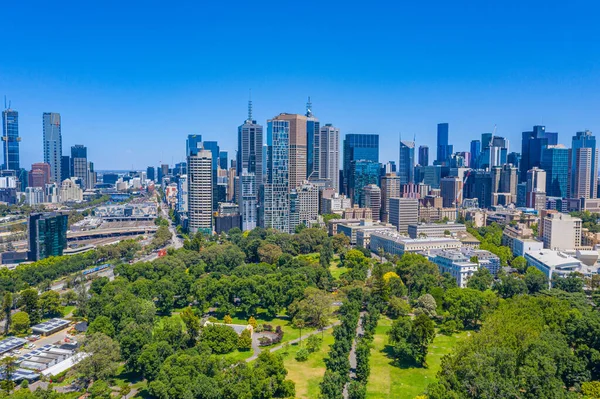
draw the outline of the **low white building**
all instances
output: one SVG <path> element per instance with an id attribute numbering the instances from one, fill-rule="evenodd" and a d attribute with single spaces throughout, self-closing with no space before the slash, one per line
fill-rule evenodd
<path id="1" fill-rule="evenodd" d="M 460 249 L 462 244 L 459 240 L 451 238 L 420 238 L 414 239 L 400 234 L 394 231 L 389 230 L 387 231 L 376 231 L 371 233 L 369 248 L 374 252 L 379 253 L 380 250 L 386 253 L 397 255 L 402 255 L 406 252 L 414 253 L 439 249 Z"/>
<path id="2" fill-rule="evenodd" d="M 417 238 L 422 236 L 429 237 L 445 237 L 446 233 L 455 234 L 461 232 L 466 232 L 466 226 L 463 224 L 450 222 L 448 223 L 424 223 L 410 224 L 408 227 L 408 235 L 412 238 Z"/>
<path id="3" fill-rule="evenodd" d="M 544 242 L 533 239 L 528 239 L 514 238 L 512 241 L 512 250 L 514 256 L 523 256 L 527 252 L 540 250 L 544 248 Z"/>
<path id="4" fill-rule="evenodd" d="M 437 265 L 441 273 L 449 273 L 456 279 L 457 285 L 461 288 L 466 288 L 468 280 L 479 268 L 481 266 L 475 262 L 471 262 L 467 256 L 458 250 L 443 250 L 441 251 L 433 251 L 428 255 L 429 260 Z"/>
<path id="5" fill-rule="evenodd" d="M 526 252 L 524 256 L 527 261 L 528 265 L 535 267 L 544 273 L 550 281 L 554 277 L 565 277 L 574 272 L 582 273 L 586 278 L 598 273 L 598 266 L 587 266 L 581 261 L 563 252 L 547 249 Z"/>

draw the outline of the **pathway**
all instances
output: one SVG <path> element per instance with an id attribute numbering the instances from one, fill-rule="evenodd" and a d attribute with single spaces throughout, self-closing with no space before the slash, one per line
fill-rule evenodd
<path id="1" fill-rule="evenodd" d="M 349 375 L 351 380 L 356 378 L 356 369 L 357 365 L 356 356 L 356 346 L 358 337 L 364 334 L 362 323 L 362 318 L 368 313 L 365 311 L 361 311 L 359 317 L 359 321 L 356 330 L 356 332 L 349 355 L 350 371 Z M 343 395 L 344 399 L 348 399 L 348 383 L 344 385 Z"/>
<path id="2" fill-rule="evenodd" d="M 337 321 L 332 324 L 326 327 L 322 330 L 316 330 L 303 335 L 301 337 L 291 340 L 268 349 L 271 353 L 279 350 L 283 348 L 286 343 L 292 345 L 298 343 L 300 339 L 304 340 L 311 336 L 322 332 L 323 331 L 328 330 L 340 324 L 340 321 Z M 254 333 L 252 340 L 252 347 L 254 352 L 252 356 L 246 359 L 246 362 L 250 362 L 256 359 L 259 355 L 262 350 L 261 349 L 258 344 L 258 338 Z"/>

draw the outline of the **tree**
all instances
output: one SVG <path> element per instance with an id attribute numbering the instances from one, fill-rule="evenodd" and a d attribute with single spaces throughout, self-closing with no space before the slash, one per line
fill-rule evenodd
<path id="1" fill-rule="evenodd" d="M 461 289 L 457 288 L 448 290 L 444 297 L 444 307 L 453 317 L 461 322 L 465 326 L 477 327 L 479 323 L 483 318 L 487 312 L 496 307 L 496 297 L 491 291 L 481 292 L 481 291 L 469 288 Z"/>
<path id="2" fill-rule="evenodd" d="M 5 292 L 3 297 L 2 308 L 1 312 L 3 317 L 5 321 L 4 331 L 4 335 L 7 335 L 12 321 L 12 317 L 13 297 L 10 292 Z"/>
<path id="3" fill-rule="evenodd" d="M 413 320 L 412 324 L 411 333 L 408 340 L 413 346 L 413 354 L 415 361 L 424 366 L 427 366 L 426 359 L 428 351 L 428 347 L 435 337 L 435 326 L 432 320 L 424 314 L 420 314 Z"/>
<path id="4" fill-rule="evenodd" d="M 355 381 L 351 381 L 348 385 L 348 398 L 351 399 L 365 399 L 366 397 L 366 384 L 363 382 Z"/>
<path id="5" fill-rule="evenodd" d="M 491 287 L 494 279 L 492 275 L 489 270 L 485 267 L 480 267 L 469 279 L 467 283 L 467 287 L 481 291 L 485 291 Z"/>
<path id="6" fill-rule="evenodd" d="M 194 344 L 198 337 L 200 332 L 201 324 L 200 319 L 194 313 L 191 307 L 187 307 L 181 312 L 180 316 L 186 327 L 187 332 L 193 344 Z"/>
<path id="7" fill-rule="evenodd" d="M 20 334 L 24 334 L 28 331 L 31 324 L 29 315 L 25 312 L 18 312 L 13 315 L 12 320 L 12 328 L 15 333 Z"/>
<path id="8" fill-rule="evenodd" d="M 436 312 L 437 306 L 436 302 L 434 298 L 431 294 L 425 294 L 418 298 L 417 302 L 415 306 L 415 315 L 423 313 L 428 317 L 432 317 L 436 316 Z"/>
<path id="9" fill-rule="evenodd" d="M 524 279 L 526 285 L 529 293 L 532 294 L 536 293 L 542 290 L 548 289 L 548 279 L 543 272 L 534 267 L 529 267 L 526 272 Z"/>
<path id="10" fill-rule="evenodd" d="M 103 380 L 97 380 L 89 387 L 88 392 L 92 399 L 110 399 L 111 397 L 112 390 L 107 382 Z"/>
<path id="11" fill-rule="evenodd" d="M 332 312 L 331 308 L 332 304 L 332 300 L 330 294 L 326 292 L 313 287 L 309 287 L 305 289 L 303 299 L 294 302 L 289 306 L 288 311 L 291 317 L 295 320 L 302 319 L 305 323 L 305 325 L 321 329 L 328 325 Z"/>
<path id="12" fill-rule="evenodd" d="M 241 350 L 246 351 L 252 349 L 252 339 L 250 331 L 251 330 L 245 329 L 240 335 L 238 338 L 238 349 Z"/>
<path id="13" fill-rule="evenodd" d="M 162 365 L 166 359 L 174 353 L 173 348 L 165 341 L 159 341 L 157 342 L 153 342 L 144 346 L 137 362 L 141 374 L 149 381 L 153 381 L 158 374 Z"/>
<path id="14" fill-rule="evenodd" d="M 527 268 L 527 263 L 526 259 L 522 256 L 519 256 L 514 258 L 511 262 L 511 266 L 516 269 L 517 269 L 519 273 L 525 273 L 525 272 Z"/>
<path id="15" fill-rule="evenodd" d="M 17 368 L 17 358 L 12 356 L 7 356 L 0 359 L 0 367 L 2 368 L 3 372 L 4 379 L 2 381 L 2 387 L 8 395 L 10 391 L 14 388 L 15 384 L 12 378 Z"/>
<path id="16" fill-rule="evenodd" d="M 29 315 L 32 324 L 37 324 L 41 319 L 40 315 L 38 299 L 38 294 L 37 290 L 33 289 L 28 289 L 21 291 L 19 298 L 18 305 L 21 309 Z"/>
<path id="17" fill-rule="evenodd" d="M 579 273 L 571 273 L 565 277 L 556 276 L 558 275 L 553 276 L 553 284 L 554 288 L 573 293 L 578 292 L 582 292 L 583 290 L 584 283 L 583 279 Z"/>
<path id="18" fill-rule="evenodd" d="M 229 315 L 225 315 L 223 319 L 223 322 L 226 324 L 232 324 L 233 322 L 233 320 L 231 316 Z"/>
<path id="19" fill-rule="evenodd" d="M 42 315 L 50 317 L 62 316 L 62 309 L 61 305 L 60 296 L 56 291 L 46 291 L 40 295 L 38 301 L 40 310 Z"/>
<path id="20" fill-rule="evenodd" d="M 306 323 L 304 319 L 302 318 L 294 318 L 293 320 L 292 318 L 292 323 L 294 326 L 295 327 L 299 329 L 299 346 L 302 347 L 302 330 L 306 325 Z"/>
<path id="21" fill-rule="evenodd" d="M 257 328 L 258 324 L 256 320 L 252 315 L 248 320 L 248 324 L 250 325 L 255 329 Z"/>
<path id="22" fill-rule="evenodd" d="M 61 295 L 61 302 L 63 306 L 68 306 L 76 304 L 77 298 L 77 294 L 72 290 L 68 290 Z"/>
<path id="23" fill-rule="evenodd" d="M 516 295 L 521 295 L 527 293 L 527 286 L 524 280 L 520 276 L 512 274 L 507 274 L 502 272 L 498 274 L 498 279 L 494 285 L 493 289 L 503 298 L 510 298 Z"/>
<path id="24" fill-rule="evenodd" d="M 394 296 L 390 298 L 386 312 L 387 316 L 391 318 L 391 319 L 395 319 L 399 317 L 406 316 L 410 313 L 411 309 L 407 301 L 401 298 Z"/>
<path id="25" fill-rule="evenodd" d="M 109 337 L 114 338 L 115 334 L 115 330 L 114 326 L 111 321 L 107 316 L 100 315 L 89 324 L 88 329 L 86 333 L 90 335 L 97 333 L 103 333 Z"/>
<path id="26" fill-rule="evenodd" d="M 296 354 L 295 357 L 296 361 L 301 362 L 308 360 L 309 354 L 310 353 L 307 348 L 300 348 Z"/>
<path id="27" fill-rule="evenodd" d="M 80 350 L 89 356 L 82 358 L 80 362 L 74 366 L 74 370 L 84 378 L 94 381 L 100 379 L 105 379 L 114 376 L 119 366 L 120 350 L 118 343 L 103 333 L 95 333 L 87 338 L 85 344 Z"/>
<path id="28" fill-rule="evenodd" d="M 334 247 L 331 238 L 327 238 L 323 243 L 320 253 L 319 259 L 321 267 L 325 268 L 329 268 L 334 256 Z"/>
<path id="29" fill-rule="evenodd" d="M 271 264 L 275 264 L 281 256 L 283 252 L 279 246 L 274 244 L 264 242 L 264 243 L 260 245 L 258 249 L 258 253 L 260 261 Z"/>
<path id="30" fill-rule="evenodd" d="M 322 339 L 318 336 L 314 334 L 308 337 L 306 347 L 309 353 L 313 353 L 319 351 L 321 347 L 322 343 Z"/>
<path id="31" fill-rule="evenodd" d="M 237 348 L 238 340 L 238 334 L 230 327 L 222 325 L 216 325 L 212 324 L 204 327 L 200 335 L 200 341 L 208 346 L 215 354 L 223 354 L 231 352 Z"/>

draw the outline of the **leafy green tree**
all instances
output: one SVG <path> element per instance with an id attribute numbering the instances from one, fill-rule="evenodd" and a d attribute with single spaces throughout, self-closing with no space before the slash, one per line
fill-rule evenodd
<path id="1" fill-rule="evenodd" d="M 366 386 L 364 382 L 362 383 L 358 381 L 351 381 L 348 386 L 348 398 L 351 399 L 365 399 L 366 397 Z"/>
<path id="2" fill-rule="evenodd" d="M 200 337 L 200 341 L 208 346 L 214 353 L 223 354 L 231 352 L 237 348 L 238 342 L 238 334 L 230 327 L 222 325 L 207 325 L 202 330 Z"/>
<path id="3" fill-rule="evenodd" d="M 28 331 L 31 324 L 30 318 L 27 312 L 16 312 L 12 317 L 12 327 L 13 331 L 17 334 L 24 334 Z"/>
<path id="4" fill-rule="evenodd" d="M 432 320 L 424 314 L 420 314 L 414 319 L 412 323 L 411 333 L 408 341 L 413 347 L 413 355 L 416 362 L 424 366 L 427 366 L 426 359 L 429 345 L 435 337 L 435 326 Z"/>
<path id="5" fill-rule="evenodd" d="M 17 368 L 17 358 L 12 356 L 7 356 L 0 359 L 0 366 L 3 370 L 2 389 L 9 395 L 11 391 L 14 388 L 15 384 L 12 379 Z"/>
<path id="6" fill-rule="evenodd" d="M 323 243 L 322 247 L 320 251 L 320 255 L 319 259 L 321 267 L 325 268 L 329 268 L 334 256 L 334 247 L 331 238 L 326 238 Z"/>
<path id="7" fill-rule="evenodd" d="M 428 317 L 432 317 L 436 316 L 436 312 L 437 306 L 436 302 L 434 298 L 431 294 L 426 294 L 419 297 L 414 307 L 415 311 L 415 315 L 423 313 Z"/>
<path id="8" fill-rule="evenodd" d="M 195 343 L 199 335 L 200 331 L 201 325 L 199 317 L 195 315 L 191 307 L 187 307 L 181 312 L 180 316 L 182 320 L 186 327 L 187 332 L 192 342 Z"/>
<path id="9" fill-rule="evenodd" d="M 326 292 L 313 287 L 308 287 L 304 292 L 304 298 L 289 305 L 288 312 L 293 319 L 296 320 L 302 319 L 306 325 L 318 328 L 323 328 L 329 324 L 332 312 L 332 300 L 330 294 Z"/>
<path id="10" fill-rule="evenodd" d="M 252 339 L 251 334 L 249 330 L 245 329 L 240 335 L 238 338 L 238 349 L 246 351 L 252 349 Z"/>
<path id="11" fill-rule="evenodd" d="M 529 293 L 532 294 L 536 293 L 540 291 L 548 289 L 548 279 L 543 272 L 534 267 L 528 267 L 525 275 L 524 280 L 527 287 Z"/>
<path id="12" fill-rule="evenodd" d="M 399 317 L 406 316 L 410 313 L 411 309 L 410 305 L 404 299 L 393 296 L 389 300 L 387 308 L 385 312 L 390 319 L 395 319 Z"/>
<path id="13" fill-rule="evenodd" d="M 306 347 L 309 353 L 312 353 L 316 352 L 320 350 L 322 345 L 322 339 L 318 336 L 314 334 L 308 337 Z"/>
<path id="14" fill-rule="evenodd" d="M 112 390 L 107 382 L 103 380 L 97 380 L 88 388 L 88 392 L 92 399 L 110 399 L 111 397 Z"/>
<path id="15" fill-rule="evenodd" d="M 118 341 L 121 352 L 121 356 L 125 362 L 126 369 L 129 371 L 137 371 L 139 370 L 137 362 L 143 347 L 152 341 L 152 332 L 148 325 L 140 325 L 133 321 L 128 322 L 118 334 Z M 179 329 L 181 332 L 181 327 L 179 324 Z M 164 321 L 163 325 L 168 321 Z"/>
<path id="16" fill-rule="evenodd" d="M 495 283 L 493 289 L 497 292 L 500 297 L 505 298 L 510 298 L 516 295 L 521 295 L 527 293 L 528 289 L 526 284 L 524 280 L 518 275 L 512 274 L 508 274 L 501 272 L 498 275 L 498 279 Z"/>
<path id="17" fill-rule="evenodd" d="M 8 334 L 10 326 L 12 323 L 12 315 L 13 299 L 13 295 L 9 292 L 5 292 L 3 297 L 2 308 L 1 313 L 2 311 L 2 317 L 5 321 L 4 331 L 4 335 Z"/>
<path id="18" fill-rule="evenodd" d="M 259 246 L 258 250 L 259 260 L 263 262 L 271 264 L 275 264 L 281 256 L 283 252 L 279 246 L 271 243 L 265 242 Z"/>
<path id="19" fill-rule="evenodd" d="M 553 276 L 553 280 L 552 280 L 554 288 L 573 293 L 583 291 L 584 281 L 582 277 L 577 273 L 571 273 L 565 277 Z"/>
<path id="20" fill-rule="evenodd" d="M 469 279 L 467 283 L 468 288 L 476 289 L 480 291 L 485 291 L 491 287 L 494 279 L 488 268 L 480 267 Z"/>
<path id="21" fill-rule="evenodd" d="M 37 290 L 33 289 L 27 289 L 22 291 L 21 292 L 19 298 L 18 305 L 22 310 L 28 314 L 32 324 L 37 324 L 41 319 L 39 304 L 38 294 Z"/>
<path id="22" fill-rule="evenodd" d="M 511 266 L 516 269 L 517 269 L 519 273 L 525 273 L 525 272 L 527 268 L 527 263 L 526 259 L 522 256 L 519 256 L 514 258 L 511 262 Z"/>
<path id="23" fill-rule="evenodd" d="M 308 349 L 306 348 L 300 348 L 296 354 L 295 356 L 295 360 L 299 362 L 303 362 L 307 360 L 308 360 L 309 354 L 310 353 Z"/>
<path id="24" fill-rule="evenodd" d="M 158 341 L 145 345 L 141 352 L 137 362 L 139 369 L 144 378 L 145 378 L 149 381 L 153 381 L 159 373 L 161 366 L 167 358 L 174 353 L 173 348 L 165 341 Z"/>
<path id="25" fill-rule="evenodd" d="M 109 378 L 115 375 L 119 366 L 120 354 L 120 349 L 118 343 L 114 341 L 109 337 L 102 333 L 97 333 L 90 336 L 86 339 L 85 344 L 80 350 L 88 355 L 77 364 L 73 368 L 75 372 L 84 378 L 94 381 Z"/>
<path id="26" fill-rule="evenodd" d="M 115 330 L 114 326 L 111 321 L 107 316 L 103 315 L 99 316 L 90 323 L 88 327 L 87 334 L 90 335 L 97 333 L 103 333 L 109 337 L 114 338 L 115 334 Z"/>

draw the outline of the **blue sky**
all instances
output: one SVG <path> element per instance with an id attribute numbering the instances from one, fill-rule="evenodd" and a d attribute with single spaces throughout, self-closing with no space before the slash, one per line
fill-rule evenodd
<path id="1" fill-rule="evenodd" d="M 559 134 L 559 141 L 570 146 L 570 137 L 581 128 L 600 133 L 600 36 L 596 20 L 600 5 L 591 1 L 524 1 L 485 2 L 462 1 L 396 2 L 310 1 L 297 2 L 107 1 L 98 6 L 82 1 L 38 2 L 10 1 L 2 7 L 3 50 L 0 56 L 0 94 L 6 94 L 20 115 L 21 157 L 23 167 L 42 159 L 42 111 L 61 112 L 64 154 L 74 144 L 85 144 L 97 169 L 139 169 L 165 162 L 171 163 L 183 160 L 186 134 L 199 132 L 207 140 L 217 140 L 231 155 L 236 148 L 236 127 L 245 119 L 248 91 L 251 87 L 256 119 L 262 123 L 281 112 L 303 113 L 307 96 L 311 96 L 315 115 L 324 123 L 334 123 L 344 133 L 379 133 L 382 161 L 398 158 L 398 134 L 434 148 L 437 122 L 450 122 L 450 140 L 456 150 L 468 150 L 468 143 L 497 124 L 497 133 L 511 139 L 511 150 L 520 151 L 520 132 L 542 123 Z"/>

